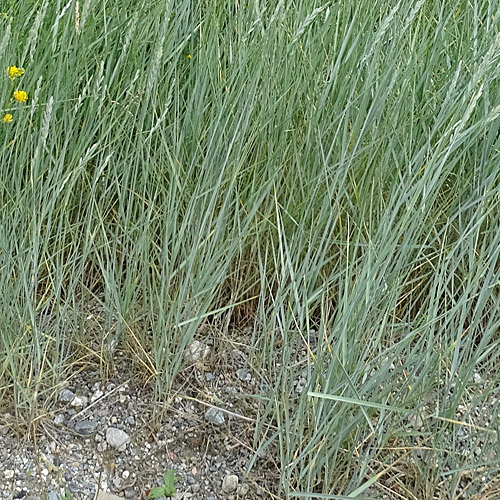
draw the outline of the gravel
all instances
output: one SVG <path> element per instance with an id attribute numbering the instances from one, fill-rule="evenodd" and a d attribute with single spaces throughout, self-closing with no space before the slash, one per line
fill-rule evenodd
<path id="1" fill-rule="evenodd" d="M 202 500 L 261 499 L 257 492 L 277 490 L 279 472 L 270 458 L 258 458 L 247 476 L 247 465 L 252 459 L 253 426 L 250 422 L 237 416 L 253 417 L 251 404 L 240 394 L 249 392 L 249 385 L 258 391 L 258 384 L 237 370 L 245 367 L 244 359 L 236 356 L 236 366 L 215 364 L 209 372 L 203 364 L 210 351 L 206 343 L 198 342 L 189 351 L 189 359 L 194 362 L 187 371 L 191 384 L 187 390 L 183 385 L 184 397 L 176 397 L 162 408 L 158 407 L 153 388 L 144 385 L 140 378 L 126 379 L 134 370 L 126 361 L 116 362 L 117 371 L 111 380 L 103 381 L 97 371 L 85 370 L 71 378 L 71 385 L 61 389 L 46 418 L 38 420 L 36 451 L 33 441 L 16 434 L 15 419 L 8 413 L 0 414 L 0 499 L 41 500 L 43 490 L 50 500 L 64 500 L 67 489 L 75 500 L 95 500 L 99 492 L 136 500 L 140 500 L 148 489 L 161 485 L 166 472 L 172 468 L 178 478 L 176 499 Z M 227 412 L 205 406 L 211 403 L 213 394 Z"/>

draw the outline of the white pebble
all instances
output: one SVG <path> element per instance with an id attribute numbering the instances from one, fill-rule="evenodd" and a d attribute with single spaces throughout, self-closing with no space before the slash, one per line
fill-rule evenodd
<path id="1" fill-rule="evenodd" d="M 106 434 L 106 440 L 109 445 L 121 451 L 125 451 L 126 445 L 130 442 L 130 438 L 128 434 L 121 430 L 113 427 L 108 427 Z"/>
<path id="2" fill-rule="evenodd" d="M 230 475 L 225 476 L 223 480 L 222 489 L 224 493 L 231 493 L 236 491 L 238 484 L 239 480 L 238 476 L 233 474 L 228 474 Z"/>

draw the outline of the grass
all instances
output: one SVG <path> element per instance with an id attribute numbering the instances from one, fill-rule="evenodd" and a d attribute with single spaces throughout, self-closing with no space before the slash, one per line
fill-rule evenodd
<path id="1" fill-rule="evenodd" d="M 495 499 L 500 484 L 498 463 L 500 303 L 499 64 L 498 2 L 454 0 L 289 1 L 93 1 L 3 0 L 0 21 L 0 60 L 3 67 L 17 65 L 27 72 L 14 83 L 29 94 L 27 104 L 11 102 L 13 85 L 5 73 L 0 82 L 3 112 L 13 114 L 13 123 L 0 123 L 0 398 L 27 427 L 51 405 L 60 383 L 79 367 L 93 365 L 112 371 L 114 350 L 128 351 L 146 379 L 155 381 L 158 398 L 165 398 L 183 365 L 183 352 L 205 322 L 230 335 L 233 325 L 253 324 L 251 365 L 270 389 L 261 395 L 255 450 L 277 447 L 281 467 L 281 498 L 355 498 L 376 488 L 410 499 Z M 293 351 L 306 344 L 309 329 L 316 328 L 321 337 L 306 366 L 296 364 Z M 85 314 L 96 303 L 106 314 L 102 329 L 92 328 Z M 299 398 L 293 397 L 293 380 L 306 368 L 310 384 Z M 481 420 L 476 409 L 489 409 L 490 421 Z M 465 430 L 469 445 L 463 450 L 458 438 Z M 483 386 L 473 380 L 479 373 Z"/>

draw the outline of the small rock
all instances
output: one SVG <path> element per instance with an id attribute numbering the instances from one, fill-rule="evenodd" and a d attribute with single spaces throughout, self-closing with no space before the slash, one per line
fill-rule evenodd
<path id="1" fill-rule="evenodd" d="M 70 403 L 74 400 L 75 396 L 75 393 L 68 389 L 62 389 L 59 395 L 59 401 L 63 402 Z"/>
<path id="2" fill-rule="evenodd" d="M 205 359 L 208 355 L 210 351 L 210 347 L 207 345 L 197 340 L 193 340 L 187 349 L 185 356 L 187 360 L 194 361 L 199 361 Z"/>
<path id="3" fill-rule="evenodd" d="M 56 425 L 60 425 L 64 423 L 65 418 L 63 414 L 59 414 L 54 418 L 54 422 Z"/>
<path id="4" fill-rule="evenodd" d="M 99 491 L 97 498 L 97 500 L 121 500 L 121 497 L 108 493 L 107 493 L 104 491 Z"/>
<path id="5" fill-rule="evenodd" d="M 14 470 L 6 470 L 5 469 L 4 474 L 5 479 L 12 479 L 14 476 Z"/>
<path id="6" fill-rule="evenodd" d="M 225 419 L 224 415 L 222 411 L 216 408 L 210 407 L 205 413 L 205 419 L 210 422 L 214 424 L 219 426 L 224 424 L 225 420 Z"/>
<path id="7" fill-rule="evenodd" d="M 60 496 L 58 492 L 54 490 L 52 490 L 47 493 L 47 500 L 59 500 L 60 498 Z"/>
<path id="8" fill-rule="evenodd" d="M 107 448 L 107 443 L 104 441 L 102 441 L 98 443 L 96 447 L 99 452 L 104 452 Z"/>
<path id="9" fill-rule="evenodd" d="M 236 370 L 236 374 L 239 379 L 245 382 L 247 382 L 251 381 L 252 376 L 251 375 L 247 369 L 243 368 Z"/>
<path id="10" fill-rule="evenodd" d="M 477 384 L 481 382 L 482 380 L 482 378 L 480 374 L 476 372 L 475 374 L 474 372 L 473 379 L 474 383 L 478 383 Z"/>
<path id="11" fill-rule="evenodd" d="M 75 396 L 73 400 L 70 402 L 71 406 L 78 407 L 83 407 L 87 406 L 88 400 L 89 399 L 83 396 L 79 397 L 80 396 Z"/>
<path id="12" fill-rule="evenodd" d="M 112 427 L 108 427 L 106 434 L 106 440 L 109 445 L 120 451 L 124 451 L 127 445 L 130 441 L 129 435 L 125 432 L 119 429 Z"/>
<path id="13" fill-rule="evenodd" d="M 237 485 L 237 493 L 238 497 L 242 498 L 248 494 L 250 488 L 249 488 L 248 484 L 244 483 Z"/>
<path id="14" fill-rule="evenodd" d="M 205 378 L 207 382 L 211 381 L 214 377 L 212 373 L 208 372 L 206 373 L 205 374 Z"/>
<path id="15" fill-rule="evenodd" d="M 97 389 L 91 397 L 91 402 L 94 402 L 103 396 L 104 394 L 101 390 Z"/>
<path id="16" fill-rule="evenodd" d="M 76 432 L 83 435 L 88 435 L 92 434 L 95 430 L 97 426 L 97 420 L 84 420 L 76 423 L 74 428 L 75 432 Z"/>
<path id="17" fill-rule="evenodd" d="M 124 470 L 122 473 L 122 478 L 126 480 L 129 477 L 130 473 L 128 470 Z"/>
<path id="18" fill-rule="evenodd" d="M 232 493 L 236 491 L 237 489 L 239 480 L 237 475 L 231 474 L 229 474 L 224 477 L 222 485 L 222 489 L 224 493 Z"/>

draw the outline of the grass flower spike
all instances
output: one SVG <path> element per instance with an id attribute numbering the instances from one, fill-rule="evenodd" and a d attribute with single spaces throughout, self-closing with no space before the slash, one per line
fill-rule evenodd
<path id="1" fill-rule="evenodd" d="M 14 99 L 18 102 L 23 103 L 27 101 L 28 97 L 27 92 L 25 91 L 20 90 L 16 90 L 13 95 Z"/>
<path id="2" fill-rule="evenodd" d="M 13 121 L 13 115 L 8 113 L 7 114 L 6 113 L 2 119 L 2 121 L 5 123 L 9 123 Z"/>
<path id="3" fill-rule="evenodd" d="M 7 72 L 10 78 L 13 80 L 18 77 L 21 77 L 25 72 L 26 71 L 22 68 L 18 68 L 17 66 L 11 66 L 7 68 Z"/>

